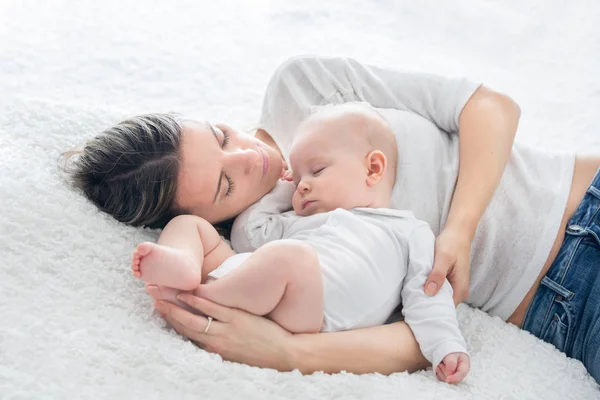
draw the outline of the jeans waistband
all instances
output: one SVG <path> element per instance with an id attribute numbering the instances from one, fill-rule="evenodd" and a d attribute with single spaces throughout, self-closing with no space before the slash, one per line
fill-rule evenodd
<path id="1" fill-rule="evenodd" d="M 598 169 L 580 204 L 569 220 L 567 225 L 565 239 L 555 261 L 548 271 L 546 275 L 541 281 L 541 285 L 545 286 L 564 298 L 570 300 L 574 294 L 562 286 L 563 281 L 569 265 L 565 260 L 559 260 L 563 254 L 561 254 L 566 248 L 570 238 L 574 238 L 588 236 L 594 239 L 600 246 L 600 169 Z"/>

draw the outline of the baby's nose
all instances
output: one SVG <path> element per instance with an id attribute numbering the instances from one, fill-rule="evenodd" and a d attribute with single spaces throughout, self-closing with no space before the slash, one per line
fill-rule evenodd
<path id="1" fill-rule="evenodd" d="M 308 184 L 304 181 L 302 181 L 298 184 L 297 191 L 300 193 L 306 193 L 308 192 L 310 188 Z"/>

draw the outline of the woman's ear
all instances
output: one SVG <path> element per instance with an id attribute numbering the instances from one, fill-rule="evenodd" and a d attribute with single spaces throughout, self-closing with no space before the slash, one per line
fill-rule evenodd
<path id="1" fill-rule="evenodd" d="M 372 150 L 367 156 L 365 160 L 367 169 L 367 186 L 374 186 L 380 182 L 383 178 L 387 167 L 387 160 L 383 152 L 379 150 Z"/>

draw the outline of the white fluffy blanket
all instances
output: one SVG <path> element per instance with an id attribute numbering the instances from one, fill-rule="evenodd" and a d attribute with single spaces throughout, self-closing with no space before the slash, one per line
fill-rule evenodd
<path id="1" fill-rule="evenodd" d="M 600 152 L 600 131 L 597 120 L 600 103 L 600 37 L 597 30 L 600 8 L 598 0 L 582 0 L 568 4 L 535 0 L 426 2 L 360 1 L 204 1 L 12 1 L 0 0 L 0 399 L 56 398 L 193 398 L 206 399 L 253 398 L 494 399 L 600 399 L 600 390 L 578 361 L 574 361 L 525 332 L 463 305 L 459 309 L 460 322 L 472 356 L 472 370 L 465 382 L 455 387 L 437 382 L 430 370 L 412 374 L 377 375 L 281 373 L 222 361 L 219 356 L 207 354 L 173 333 L 154 312 L 140 282 L 131 279 L 129 258 L 136 242 L 157 237 L 155 232 L 127 227 L 101 214 L 60 180 L 56 164 L 60 152 L 80 145 L 95 132 L 128 115 L 152 111 L 182 111 L 247 127 L 256 119 L 269 75 L 280 62 L 296 53 L 344 54 L 369 63 L 455 75 L 466 75 L 512 95 L 522 107 L 523 116 L 517 139 L 547 148 Z"/>

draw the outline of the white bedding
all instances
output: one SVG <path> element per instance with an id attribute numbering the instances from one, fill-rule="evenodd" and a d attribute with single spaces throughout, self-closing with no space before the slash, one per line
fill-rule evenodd
<path id="1" fill-rule="evenodd" d="M 600 399 L 600 390 L 583 366 L 525 332 L 463 305 L 458 315 L 472 358 L 472 370 L 465 382 L 455 387 L 437 382 L 430 370 L 412 374 L 377 375 L 280 373 L 222 361 L 181 339 L 154 313 L 141 283 L 130 276 L 130 254 L 137 242 L 156 238 L 156 232 L 126 227 L 101 214 L 60 180 L 55 163 L 60 152 L 79 145 L 95 132 L 128 115 L 152 111 L 179 111 L 249 127 L 258 115 L 263 88 L 277 64 L 296 53 L 343 54 L 369 63 L 471 77 L 514 97 L 524 113 L 517 139 L 547 148 L 600 152 L 600 128 L 597 120 L 600 107 L 600 36 L 597 29 L 600 13 L 598 0 L 584 0 L 568 4 L 535 0 L 426 2 L 360 1 L 164 1 L 0 1 L 0 399 L 132 398 L 273 399 L 291 398 L 456 399 Z"/>

